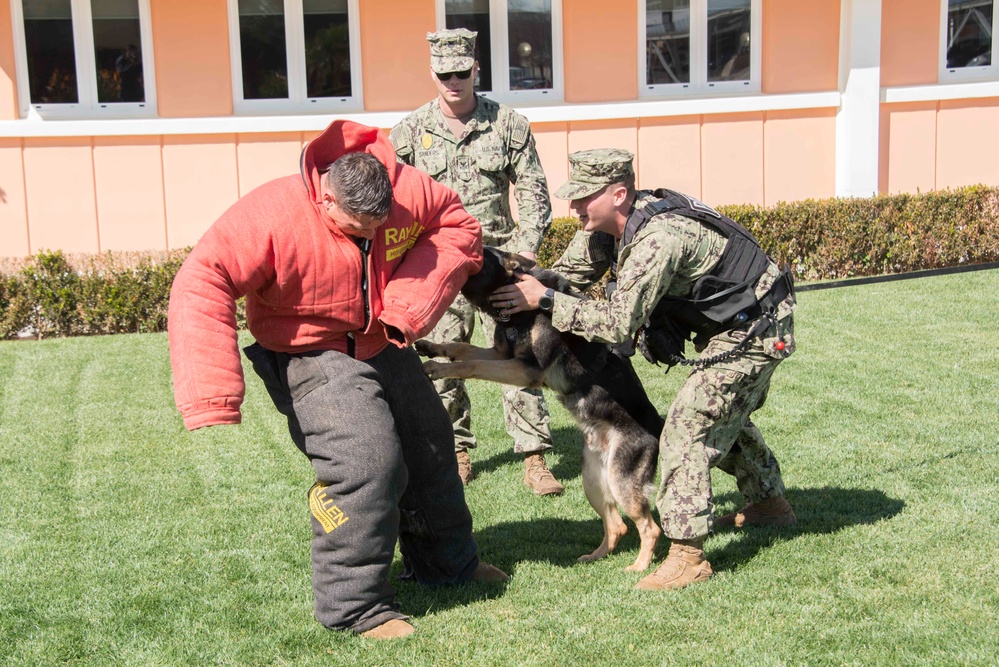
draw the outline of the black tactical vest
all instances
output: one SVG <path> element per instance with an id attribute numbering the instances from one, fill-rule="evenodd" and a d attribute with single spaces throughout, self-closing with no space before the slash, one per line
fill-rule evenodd
<path id="1" fill-rule="evenodd" d="M 706 338 L 735 327 L 759 315 L 759 304 L 755 294 L 755 286 L 771 261 L 751 234 L 740 225 L 697 199 L 678 192 L 663 188 L 652 193 L 659 200 L 633 212 L 627 221 L 621 241 L 622 247 L 630 243 L 652 217 L 667 212 L 696 220 L 718 232 L 727 239 L 720 259 L 711 272 L 695 281 L 690 298 L 663 297 L 657 305 L 647 325 L 656 328 L 664 326 L 667 320 L 688 335 L 695 334 L 699 338 Z M 616 254 L 612 267 L 612 276 L 617 276 Z"/>

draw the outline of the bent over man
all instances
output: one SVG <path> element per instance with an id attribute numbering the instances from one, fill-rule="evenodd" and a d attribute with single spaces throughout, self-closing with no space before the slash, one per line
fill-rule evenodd
<path id="1" fill-rule="evenodd" d="M 456 194 L 415 169 L 397 163 L 392 145 L 378 129 L 338 120 L 304 148 L 300 173 L 271 181 L 241 198 L 205 233 L 178 272 L 170 295 L 169 332 L 176 402 L 188 429 L 240 423 L 244 383 L 237 342 L 235 299 L 245 295 L 248 328 L 257 342 L 244 349 L 278 410 L 286 417 L 292 440 L 314 465 L 315 482 L 308 494 L 313 529 L 312 556 L 315 615 L 323 625 L 379 638 L 404 636 L 414 630 L 399 609 L 387 577 L 398 539 L 407 574 L 426 585 L 457 583 L 472 579 L 506 580 L 506 574 L 479 561 L 469 512 L 454 458 L 450 421 L 410 344 L 430 331 L 464 282 L 482 264 L 479 225 L 462 207 Z"/>
<path id="2" fill-rule="evenodd" d="M 552 220 L 546 181 L 527 119 L 510 108 L 474 94 L 474 84 L 479 69 L 474 57 L 476 33 L 462 28 L 427 34 L 431 50 L 431 76 L 438 90 L 437 98 L 404 118 L 390 133 L 400 160 L 414 166 L 458 192 L 465 207 L 482 225 L 484 242 L 533 259 Z M 525 483 L 538 495 L 560 495 L 564 489 L 548 469 L 543 453 L 552 448 L 548 409 L 540 390 L 505 387 L 503 398 L 506 430 L 514 440 L 514 451 L 525 455 Z M 438 380 L 435 385 L 453 421 L 456 454 L 464 483 L 473 478 L 469 450 L 477 445 L 471 429 L 471 404 L 462 379 Z M 437 343 L 470 342 L 476 318 L 475 310 L 460 294 L 429 338 Z M 520 223 L 514 223 L 509 206 L 509 191 L 512 184 L 518 204 Z M 495 330 L 491 318 L 478 316 L 487 341 L 491 341 Z"/>
<path id="3" fill-rule="evenodd" d="M 667 414 L 660 445 L 660 481 L 657 502 L 664 533 L 671 541 L 670 553 L 654 573 L 639 581 L 638 588 L 661 590 L 681 587 L 708 579 L 713 572 L 702 547 L 714 524 L 788 526 L 797 520 L 785 498 L 779 465 L 750 416 L 764 404 L 774 369 L 795 350 L 792 313 L 795 303 L 790 276 L 778 269 L 744 228 L 693 198 L 667 190 L 636 191 L 630 151 L 599 149 L 570 154 L 570 180 L 554 194 L 570 201 L 583 226 L 554 268 L 583 290 L 611 270 L 617 284 L 608 301 L 585 301 L 547 289 L 554 327 L 593 340 L 616 344 L 632 341 L 640 332 L 640 346 L 651 359 L 669 364 L 681 362 L 684 341 L 691 336 L 700 355 Z M 740 511 L 714 521 L 710 469 L 716 466 L 733 475 L 747 504 Z M 526 274 L 518 284 L 498 289 L 490 299 L 496 302 L 514 301 L 508 312 L 536 309 L 547 288 Z"/>

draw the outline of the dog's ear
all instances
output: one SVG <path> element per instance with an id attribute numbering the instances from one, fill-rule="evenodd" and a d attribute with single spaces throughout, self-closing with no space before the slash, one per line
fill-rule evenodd
<path id="1" fill-rule="evenodd" d="M 527 273 L 537 265 L 536 261 L 529 259 L 518 254 L 510 254 L 505 258 L 504 266 L 507 272 L 512 275 L 517 272 Z"/>

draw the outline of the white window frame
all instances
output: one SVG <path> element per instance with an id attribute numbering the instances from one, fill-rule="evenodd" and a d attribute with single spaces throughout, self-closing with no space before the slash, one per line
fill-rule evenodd
<path id="1" fill-rule="evenodd" d="M 996 24 L 999 17 L 998 7 L 999 1 L 993 0 L 992 51 L 992 63 L 986 66 L 949 68 L 946 64 L 948 41 L 948 26 L 949 0 L 941 0 L 940 38 L 938 55 L 939 77 L 939 82 L 955 82 L 964 81 L 987 80 L 999 78 L 999 63 L 997 63 L 997 46 L 999 46 L 999 33 L 996 29 Z"/>
<path id="2" fill-rule="evenodd" d="M 561 102 L 564 98 L 562 0 L 551 0 L 552 38 L 552 88 L 539 90 L 511 90 L 509 82 L 509 51 L 508 6 L 507 0 L 489 0 L 489 15 L 493 89 L 489 91 L 479 91 L 480 95 L 501 102 L 514 104 L 543 102 Z M 439 30 L 446 28 L 446 0 L 436 0 L 436 24 Z M 427 64 L 429 77 L 429 44 L 427 54 Z"/>
<path id="3" fill-rule="evenodd" d="M 232 72 L 232 90 L 235 114 L 242 115 L 297 113 L 316 113 L 349 110 L 359 110 L 363 108 L 360 38 L 359 0 L 347 0 L 350 63 L 351 67 L 351 96 L 314 98 L 307 97 L 307 91 L 304 34 L 303 0 L 283 0 L 285 21 L 285 31 L 289 97 L 284 99 L 244 99 L 242 69 L 238 0 L 227 0 L 230 35 L 230 57 Z"/>
<path id="4" fill-rule="evenodd" d="M 106 103 L 98 101 L 96 61 L 93 34 L 93 21 L 90 0 L 71 0 L 71 6 L 74 41 L 74 56 L 77 81 L 78 102 L 74 103 L 31 103 L 22 0 L 10 1 L 20 117 L 24 118 L 41 119 L 148 117 L 156 115 L 156 90 L 149 0 L 137 0 L 139 15 L 145 102 L 120 102 Z"/>
<path id="5" fill-rule="evenodd" d="M 647 84 L 647 0 L 639 0 L 638 43 L 639 97 L 659 97 L 679 95 L 693 95 L 755 93 L 761 92 L 762 22 L 762 0 L 751 0 L 750 65 L 750 79 L 746 81 L 726 81 L 708 82 L 707 48 L 708 0 L 690 0 L 690 39 L 691 67 L 689 83 L 664 84 Z"/>

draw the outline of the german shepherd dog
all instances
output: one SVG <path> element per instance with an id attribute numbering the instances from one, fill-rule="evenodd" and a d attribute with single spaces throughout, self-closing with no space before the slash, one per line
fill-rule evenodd
<path id="1" fill-rule="evenodd" d="M 577 421 L 584 435 L 582 476 L 586 498 L 603 521 L 604 539 L 596 550 L 577 559 L 585 563 L 608 555 L 628 530 L 616 507 L 618 503 L 637 526 L 641 541 L 640 552 L 628 571 L 640 571 L 649 567 L 661 531 L 651 515 L 647 493 L 654 476 L 664 421 L 648 398 L 629 358 L 619 354 L 609 346 L 554 329 L 550 314 L 537 310 L 516 313 L 505 320 L 487 298 L 498 287 L 516 282 L 518 273 L 529 273 L 546 286 L 579 297 L 560 274 L 538 268 L 533 260 L 486 246 L 482 270 L 469 278 L 461 291 L 470 303 L 497 322 L 492 348 L 481 348 L 463 343 L 436 344 L 424 339 L 416 342 L 416 349 L 423 357 L 446 357 L 450 362 L 428 360 L 423 367 L 430 379 L 454 378 L 486 380 L 514 386 L 551 389 Z"/>

